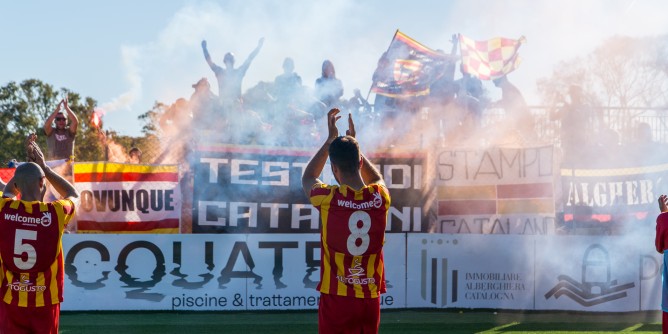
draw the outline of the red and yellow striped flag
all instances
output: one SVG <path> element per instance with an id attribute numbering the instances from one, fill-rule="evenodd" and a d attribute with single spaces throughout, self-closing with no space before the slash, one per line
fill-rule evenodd
<path id="1" fill-rule="evenodd" d="M 179 233 L 181 210 L 181 194 L 179 186 L 178 165 L 142 165 L 98 162 L 88 163 L 74 163 L 73 172 L 75 185 L 80 194 L 81 202 L 77 212 L 77 231 L 83 233 Z"/>

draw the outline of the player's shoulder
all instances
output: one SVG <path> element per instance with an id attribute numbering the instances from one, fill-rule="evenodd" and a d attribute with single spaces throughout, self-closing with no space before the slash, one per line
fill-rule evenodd
<path id="1" fill-rule="evenodd" d="M 668 212 L 661 212 L 657 217 L 656 222 L 659 224 L 668 224 Z"/>
<path id="2" fill-rule="evenodd" d="M 334 190 L 339 187 L 335 185 L 331 185 L 324 183 L 320 182 L 316 182 L 311 188 L 311 194 L 312 196 L 323 195 L 329 194 L 332 190 Z"/>
<path id="3" fill-rule="evenodd" d="M 66 212 L 73 212 L 77 205 L 78 204 L 76 200 L 72 198 L 67 198 L 63 199 L 59 199 L 48 203 L 48 204 L 58 208 L 62 208 Z"/>
<path id="4" fill-rule="evenodd" d="M 388 197 L 389 197 L 389 191 L 386 185 L 382 182 L 377 182 L 379 183 L 374 183 L 367 185 L 367 189 L 368 188 L 372 189 L 373 192 L 379 192 L 384 195 Z"/>
<path id="5" fill-rule="evenodd" d="M 4 194 L 0 193 L 0 207 L 4 206 L 6 202 L 7 203 L 18 199 L 15 199 L 17 198 L 7 196 Z"/>

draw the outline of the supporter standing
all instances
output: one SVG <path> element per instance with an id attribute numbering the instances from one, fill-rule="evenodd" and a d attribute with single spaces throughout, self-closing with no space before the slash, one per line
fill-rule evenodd
<path id="1" fill-rule="evenodd" d="M 388 212 L 390 204 L 390 196 L 380 173 L 360 151 L 355 135 L 355 130 L 352 117 L 348 116 L 349 128 L 344 136 L 339 136 L 336 121 L 340 118 L 338 109 L 331 109 L 327 115 L 329 136 L 326 141 L 313 157 L 304 170 L 302 186 L 311 203 L 320 211 L 321 221 L 321 256 L 320 281 L 317 287 L 321 294 L 319 304 L 319 333 L 378 333 L 380 321 L 380 295 L 386 291 L 384 272 L 383 249 Z M 324 168 L 329 156 L 332 172 L 339 185 L 328 185 L 318 179 Z"/>
<path id="2" fill-rule="evenodd" d="M 284 59 L 282 67 L 284 72 L 276 77 L 274 83 L 276 99 L 281 108 L 285 107 L 293 102 L 295 99 L 300 98 L 302 87 L 302 79 L 294 70 L 294 60 L 288 57 Z"/>
<path id="3" fill-rule="evenodd" d="M 343 95 L 343 86 L 341 81 L 336 76 L 334 65 L 330 60 L 325 60 L 322 65 L 322 70 L 321 77 L 317 78 L 315 84 L 315 97 L 323 103 L 329 109 L 336 107 L 340 99 Z"/>
<path id="4" fill-rule="evenodd" d="M 78 119 L 69 107 L 67 96 L 58 105 L 54 111 L 47 119 L 44 126 L 44 132 L 47 137 L 47 147 L 48 159 L 53 160 L 65 159 L 72 160 L 74 153 L 74 146 L 75 138 L 78 127 Z M 52 124 L 55 120 L 55 129 Z M 61 109 L 61 106 L 65 111 L 64 113 Z M 66 123 L 69 118 L 69 125 Z"/>
<path id="5" fill-rule="evenodd" d="M 141 162 L 142 151 L 138 148 L 137 147 L 133 147 L 129 150 L 128 155 L 128 162 L 134 164 L 140 164 Z"/>
<path id="6" fill-rule="evenodd" d="M 62 248 L 62 237 L 65 227 L 74 216 L 76 203 L 79 196 L 74 186 L 46 165 L 43 154 L 35 142 L 35 134 L 28 136 L 26 147 L 29 161 L 18 166 L 13 178 L 8 182 L 0 202 L 0 276 L 1 280 L 0 291 L 0 333 L 58 333 L 60 304 L 63 300 L 64 270 L 64 262 Z M 43 203 L 47 180 L 64 199 Z M 21 200 L 9 198 L 20 194 Z"/>
<path id="7" fill-rule="evenodd" d="M 570 167 L 584 163 L 588 163 L 591 152 L 592 144 L 591 136 L 593 135 L 596 121 L 595 115 L 592 109 L 586 102 L 586 98 L 583 88 L 577 85 L 571 85 L 569 88 L 569 102 L 564 103 L 563 107 L 555 111 L 551 114 L 552 119 L 560 122 L 560 138 L 563 155 L 563 160 L 566 165 Z"/>
<path id="8" fill-rule="evenodd" d="M 238 103 L 241 97 L 241 89 L 243 79 L 252 61 L 256 57 L 263 45 L 264 38 L 261 38 L 258 42 L 257 46 L 241 66 L 234 69 L 235 58 L 234 54 L 229 52 L 224 55 L 223 62 L 225 66 L 224 68 L 217 65 L 213 62 L 207 48 L 207 43 L 204 39 L 201 44 L 205 59 L 217 78 L 219 91 L 219 97 L 224 108 Z"/>
<path id="9" fill-rule="evenodd" d="M 507 116 L 508 117 L 516 122 L 527 123 L 526 121 L 531 116 L 526 102 L 520 90 L 513 84 L 509 81 L 506 75 L 493 80 L 495 86 L 501 89 L 502 98 L 494 104 L 495 106 L 503 108 Z"/>

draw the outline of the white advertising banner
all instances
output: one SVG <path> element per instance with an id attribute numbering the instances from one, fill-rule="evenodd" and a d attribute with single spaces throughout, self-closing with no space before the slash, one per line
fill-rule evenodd
<path id="1" fill-rule="evenodd" d="M 319 294 L 315 289 L 319 279 L 320 244 L 318 234 L 253 234 L 141 235 L 133 234 L 113 235 L 72 234 L 63 236 L 65 260 L 65 286 L 63 310 L 224 310 L 317 309 Z M 389 291 L 381 299 L 383 308 L 406 308 L 405 286 L 406 260 L 406 234 L 387 234 L 385 248 L 386 277 Z"/>
<path id="2" fill-rule="evenodd" d="M 570 236 L 565 239 L 561 237 L 536 237 L 536 242 L 541 246 L 536 248 L 536 309 L 619 312 L 638 311 L 641 305 L 640 286 L 641 267 L 645 259 L 640 256 L 640 246 L 653 251 L 653 239 L 642 245 L 628 238 L 613 237 Z M 656 277 L 644 280 L 647 287 L 652 287 Z M 651 276 L 648 272 L 645 276 Z"/>
<path id="3" fill-rule="evenodd" d="M 408 234 L 407 269 L 408 307 L 533 309 L 534 288 L 533 284 L 534 270 L 534 243 L 531 237 L 515 235 L 473 235 L 451 234 Z"/>
<path id="4" fill-rule="evenodd" d="M 648 247 L 643 247 L 641 252 L 639 261 L 640 263 L 639 267 L 640 273 L 639 277 L 640 281 L 639 285 L 640 295 L 640 311 L 653 310 L 660 310 L 662 289 L 661 284 L 662 282 L 661 267 L 663 263 L 663 256 Z M 645 246 L 650 246 L 652 240 L 648 240 L 650 243 L 645 243 Z"/>
<path id="5" fill-rule="evenodd" d="M 606 236 L 542 236 L 455 234 L 386 234 L 385 265 L 388 292 L 381 297 L 382 308 L 484 308 L 530 310 L 564 310 L 606 312 L 623 312 L 660 309 L 662 258 L 654 251 L 653 234 L 644 232 L 632 237 Z M 120 235 L 70 234 L 64 236 L 65 274 L 64 310 L 260 310 L 317 309 L 319 294 L 315 289 L 319 279 L 320 244 L 319 234 L 198 234 L 194 235 L 124 234 Z"/>
<path id="6" fill-rule="evenodd" d="M 567 310 L 601 312 L 624 312 L 660 309 L 662 259 L 654 250 L 652 233 L 637 233 L 626 237 L 608 236 L 541 236 L 454 234 L 409 234 L 407 241 L 407 307 L 466 308 L 489 308 L 535 310 Z"/>

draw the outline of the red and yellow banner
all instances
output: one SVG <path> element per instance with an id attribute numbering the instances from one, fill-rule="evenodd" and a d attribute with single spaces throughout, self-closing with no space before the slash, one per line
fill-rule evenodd
<path id="1" fill-rule="evenodd" d="M 519 147 L 515 148 L 495 147 L 484 149 L 462 149 L 444 150 L 438 153 L 436 162 L 437 176 L 436 199 L 436 211 L 441 231 L 447 233 L 518 234 L 546 234 L 554 231 L 555 211 L 553 155 L 553 146 Z"/>
<path id="2" fill-rule="evenodd" d="M 98 162 L 92 163 L 74 163 L 73 174 L 76 188 L 80 192 L 81 202 L 77 212 L 77 231 L 81 233 L 179 233 L 180 229 L 181 205 L 181 194 L 179 186 L 178 165 L 144 165 Z"/>

